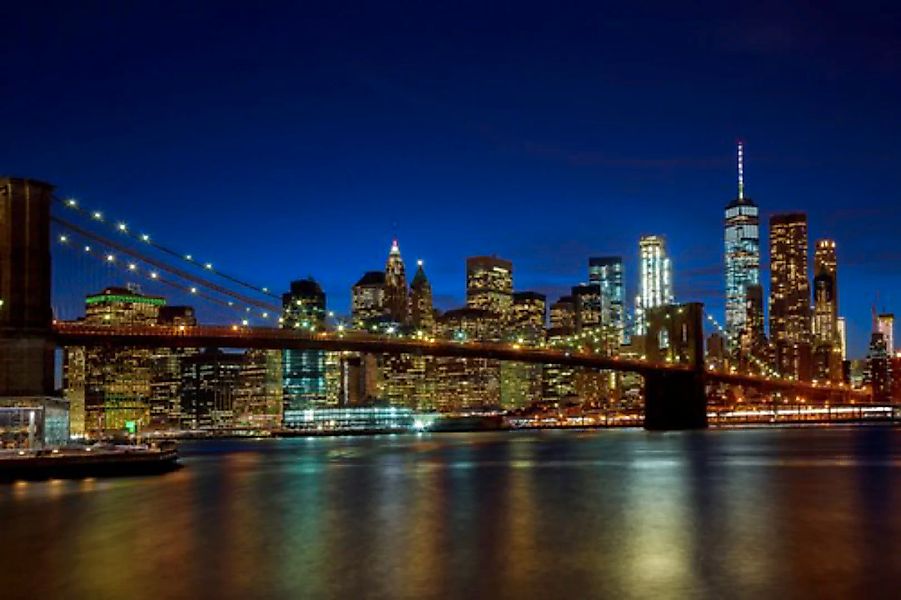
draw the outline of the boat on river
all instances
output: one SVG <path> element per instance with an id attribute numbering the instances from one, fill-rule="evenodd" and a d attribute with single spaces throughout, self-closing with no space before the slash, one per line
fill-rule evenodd
<path id="1" fill-rule="evenodd" d="M 130 445 L 101 443 L 90 445 L 30 450 L 0 450 L 0 481 L 48 479 L 53 478 L 73 478 L 142 475 L 162 473 L 178 468 L 178 451 L 176 442 L 164 441 L 157 443 Z"/>

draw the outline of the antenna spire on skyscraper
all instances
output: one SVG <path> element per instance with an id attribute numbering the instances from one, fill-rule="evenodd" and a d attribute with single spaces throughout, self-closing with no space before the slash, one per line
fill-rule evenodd
<path id="1" fill-rule="evenodd" d="M 738 176 L 738 199 L 743 201 L 744 195 L 743 170 L 743 142 L 738 139 L 737 150 Z"/>

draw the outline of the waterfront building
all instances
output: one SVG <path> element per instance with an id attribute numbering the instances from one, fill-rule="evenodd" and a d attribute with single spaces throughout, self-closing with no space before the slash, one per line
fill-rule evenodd
<path id="1" fill-rule="evenodd" d="M 866 359 L 863 383 L 871 387 L 872 397 L 875 402 L 887 402 L 891 401 L 892 381 L 891 363 L 884 334 L 879 331 L 873 331 Z"/>
<path id="2" fill-rule="evenodd" d="M 807 257 L 808 253 L 807 218 L 803 213 L 774 214 L 770 220 L 770 305 L 769 312 L 770 336 L 775 352 L 776 369 L 781 375 L 804 380 L 810 379 L 812 373 L 811 356 L 811 337 L 810 292 Z"/>
<path id="3" fill-rule="evenodd" d="M 74 434 L 95 436 L 104 432 L 122 432 L 128 427 L 138 430 L 146 428 L 150 423 L 150 409 L 152 400 L 153 351 L 144 348 L 99 346 L 66 348 L 65 395 L 75 399 Z M 136 289 L 109 287 L 98 293 L 85 297 L 85 323 L 100 326 L 131 325 L 148 327 L 157 323 L 160 309 L 167 303 L 163 297 L 144 295 Z"/>
<path id="4" fill-rule="evenodd" d="M 234 413 L 233 427 L 258 431 L 276 429 L 282 422 L 283 400 L 284 396 L 282 384 L 283 368 L 283 360 L 281 351 L 271 350 L 248 349 L 243 355 L 239 376 L 239 384 L 234 393 L 233 409 Z"/>
<path id="5" fill-rule="evenodd" d="M 394 239 L 386 262 L 384 287 L 385 307 L 387 316 L 393 321 L 399 324 L 407 323 L 409 317 L 408 294 L 404 263 L 402 259 L 397 240 Z"/>
<path id="6" fill-rule="evenodd" d="M 410 323 L 413 328 L 426 334 L 433 334 L 435 326 L 435 313 L 431 286 L 423 267 L 423 260 L 418 260 L 417 269 L 412 281 L 410 291 Z"/>
<path id="7" fill-rule="evenodd" d="M 330 397 L 327 376 L 327 361 L 329 353 L 319 350 L 289 350 L 283 352 L 283 374 L 282 379 L 284 411 L 295 410 L 336 403 L 336 398 Z M 324 329 L 326 320 L 326 296 L 318 283 L 312 277 L 291 282 L 290 290 L 281 296 L 283 308 L 280 323 L 282 328 L 315 331 Z"/>
<path id="8" fill-rule="evenodd" d="M 611 350 L 616 349 L 625 342 L 626 324 L 626 299 L 623 261 L 621 256 L 589 257 L 589 283 L 600 288 L 601 322 L 610 339 L 609 345 Z"/>
<path id="9" fill-rule="evenodd" d="M 893 355 L 895 350 L 893 339 L 893 333 L 894 317 L 893 313 L 882 313 L 877 316 L 877 330 L 883 334 L 886 346 L 886 351 L 889 355 Z"/>
<path id="10" fill-rule="evenodd" d="M 577 402 L 578 398 L 576 383 L 576 368 L 570 365 L 546 364 L 542 372 L 542 401 L 557 404 L 563 403 Z M 549 346 L 565 346 L 572 337 L 574 324 L 574 306 L 569 297 L 563 297 L 551 307 L 551 321 L 564 324 L 559 326 L 552 325 L 547 332 L 547 341 Z"/>
<path id="11" fill-rule="evenodd" d="M 227 353 L 215 348 L 207 348 L 203 352 L 183 358 L 181 362 L 182 382 L 181 425 L 183 429 L 194 430 L 218 430 L 229 429 L 234 426 L 234 405 L 235 393 L 238 388 L 243 360 L 243 355 L 236 353 Z"/>
<path id="12" fill-rule="evenodd" d="M 435 408 L 443 412 L 453 412 L 496 409 L 500 404 L 500 374 L 499 361 L 494 359 L 437 357 L 435 361 Z M 496 342 L 502 339 L 502 326 L 497 312 L 467 307 L 446 312 L 437 319 L 437 332 L 440 337 L 461 342 Z"/>
<path id="13" fill-rule="evenodd" d="M 668 256 L 664 237 L 657 235 L 646 235 L 641 237 L 639 243 L 640 267 L 640 290 L 636 298 L 635 317 L 635 334 L 644 335 L 647 329 L 647 314 L 650 309 L 674 303 L 671 262 Z"/>
<path id="14" fill-rule="evenodd" d="M 512 306 L 513 284 L 513 271 L 512 262 L 492 256 L 477 256 L 467 258 L 466 263 L 467 274 L 466 285 L 466 304 L 468 308 L 491 311 L 499 315 L 502 321 L 509 318 Z"/>
<path id="15" fill-rule="evenodd" d="M 508 339 L 526 346 L 534 346 L 544 343 L 546 334 L 546 296 L 536 292 L 526 291 L 513 293 L 512 315 L 508 328 Z M 542 365 L 508 361 L 500 363 L 501 389 L 501 404 L 504 409 L 511 410 L 528 406 L 542 400 Z"/>
<path id="16" fill-rule="evenodd" d="M 179 426 L 182 421 L 181 409 L 182 381 L 181 363 L 184 358 L 195 354 L 199 351 L 194 348 L 160 348 L 152 350 L 152 364 L 150 414 L 150 427 L 156 429 L 166 429 Z M 163 326 L 173 327 L 182 326 L 195 326 L 197 321 L 194 309 L 189 306 L 160 306 L 157 323 Z"/>
<path id="17" fill-rule="evenodd" d="M 738 189 L 736 198 L 726 206 L 724 226 L 725 253 L 726 301 L 725 323 L 730 347 L 736 345 L 742 332 L 746 325 L 747 314 L 746 309 L 748 287 L 759 284 L 760 260 L 759 208 L 744 192 L 744 168 L 743 142 L 738 142 Z"/>

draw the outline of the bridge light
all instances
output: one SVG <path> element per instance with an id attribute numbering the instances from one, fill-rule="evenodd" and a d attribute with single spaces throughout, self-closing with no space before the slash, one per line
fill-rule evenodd
<path id="1" fill-rule="evenodd" d="M 131 263 L 128 265 L 128 269 L 132 271 L 134 271 L 137 269 L 137 265 L 133 263 Z"/>
<path id="2" fill-rule="evenodd" d="M 251 312 L 251 308 L 250 307 L 246 307 L 245 309 L 245 313 L 246 311 L 247 313 Z"/>
<path id="3" fill-rule="evenodd" d="M 106 260 L 109 262 L 114 262 L 115 260 L 115 256 L 111 254 L 109 254 L 108 256 L 107 254 Z"/>
<path id="4" fill-rule="evenodd" d="M 124 222 L 120 222 L 117 226 L 118 230 L 122 232 L 127 232 L 127 226 Z"/>
<path id="5" fill-rule="evenodd" d="M 329 311 L 328 314 L 329 317 L 333 318 L 335 315 L 334 311 Z"/>
<path id="6" fill-rule="evenodd" d="M 208 270 L 212 270 L 213 269 L 213 265 L 211 263 L 207 263 L 203 266 Z"/>
<path id="7" fill-rule="evenodd" d="M 59 236 L 59 241 L 62 243 L 66 243 L 68 240 L 67 236 L 63 234 Z"/>
<path id="8" fill-rule="evenodd" d="M 190 291 L 192 294 L 196 294 L 197 293 L 197 289 L 196 287 L 192 287 L 191 286 Z"/>
<path id="9" fill-rule="evenodd" d="M 339 332 L 343 332 L 345 328 L 343 324 L 339 324 L 337 328 L 337 329 Z"/>
<path id="10" fill-rule="evenodd" d="M 91 251 L 91 247 L 88 245 L 87 244 L 84 248 L 85 253 L 86 252 L 90 252 Z"/>
<path id="11" fill-rule="evenodd" d="M 158 276 L 159 275 L 155 272 L 151 272 L 150 274 L 150 278 L 152 279 L 156 279 Z"/>
<path id="12" fill-rule="evenodd" d="M 262 315 L 263 318 L 269 318 L 269 316 L 268 312 L 263 312 Z"/>
<path id="13" fill-rule="evenodd" d="M 70 207 L 77 207 L 77 200 L 73 198 L 69 198 L 66 202 L 66 205 Z"/>
<path id="14" fill-rule="evenodd" d="M 242 325 L 244 326 L 248 326 L 249 323 L 247 319 L 243 319 L 245 320 L 242 320 Z"/>
<path id="15" fill-rule="evenodd" d="M 142 234 L 141 236 L 141 240 L 145 242 L 149 242 L 150 240 L 150 236 L 147 234 Z"/>
<path id="16" fill-rule="evenodd" d="M 92 218 L 96 220 L 101 221 L 103 220 L 103 216 L 101 212 L 95 210 L 92 214 Z"/>
<path id="17" fill-rule="evenodd" d="M 233 301 L 229 301 L 228 300 L 227 305 L 231 307 L 234 306 L 234 302 Z"/>
<path id="18" fill-rule="evenodd" d="M 264 293 L 268 293 L 269 291 L 268 287 L 263 287 L 262 290 Z"/>

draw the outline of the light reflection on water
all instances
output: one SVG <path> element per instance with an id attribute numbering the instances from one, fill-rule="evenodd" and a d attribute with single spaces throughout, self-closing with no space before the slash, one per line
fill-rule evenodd
<path id="1" fill-rule="evenodd" d="M 901 573 L 901 429 L 852 427 L 823 429 L 738 430 L 667 434 L 632 431 L 498 433 L 212 442 L 183 444 L 185 469 L 161 477 L 12 484 L 0 488 L 0 571 L 22 584 L 4 585 L 3 597 L 129 598 L 386 597 L 711 597 L 892 595 Z"/>

